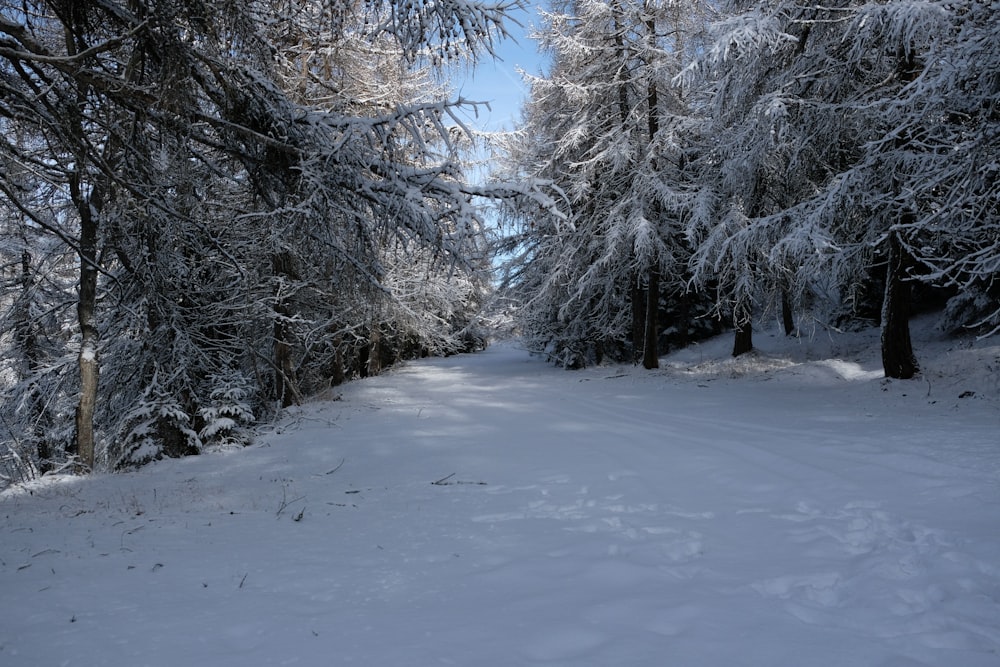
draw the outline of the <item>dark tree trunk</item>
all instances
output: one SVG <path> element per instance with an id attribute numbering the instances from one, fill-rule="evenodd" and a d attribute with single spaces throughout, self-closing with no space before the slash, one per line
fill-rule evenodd
<path id="1" fill-rule="evenodd" d="M 283 408 L 299 403 L 299 394 L 295 377 L 292 351 L 291 334 L 287 322 L 291 315 L 291 310 L 285 300 L 279 294 L 275 307 L 275 316 L 273 329 L 274 378 L 275 388 L 275 397 Z M 272 257 L 273 276 L 296 279 L 292 257 L 286 252 L 280 252 Z"/>
<path id="2" fill-rule="evenodd" d="M 344 365 L 345 363 L 343 349 L 344 343 L 341 336 L 337 336 L 334 340 L 335 349 L 331 372 L 330 382 L 331 386 L 338 386 L 344 383 L 346 378 Z"/>
<path id="3" fill-rule="evenodd" d="M 640 274 L 636 271 L 631 291 L 631 304 L 632 322 L 631 335 L 633 363 L 638 363 L 644 352 L 645 318 L 647 296 L 641 286 L 642 280 Z M 625 83 L 619 82 L 617 89 L 617 102 L 619 118 L 622 128 L 628 127 L 630 120 L 630 109 L 628 89 Z M 617 51 L 616 56 L 619 60 L 624 58 L 625 50 L 621 17 L 621 9 L 619 3 L 614 3 L 612 10 L 612 16 L 614 24 L 614 39 Z"/>
<path id="4" fill-rule="evenodd" d="M 648 272 L 648 281 L 646 298 L 643 361 L 644 368 L 649 369 L 658 368 L 658 347 L 659 329 L 658 325 L 660 290 L 659 286 L 660 278 L 657 261 L 654 257 L 653 263 Z M 654 142 L 659 130 L 659 114 L 658 93 L 655 80 L 650 80 L 647 91 L 647 120 L 650 146 Z M 648 37 L 652 40 L 656 32 L 656 28 L 652 12 L 646 22 Z M 651 207 L 651 218 L 653 223 L 658 223 L 661 215 L 659 204 L 653 203 Z M 656 168 L 654 160 L 653 168 Z"/>
<path id="5" fill-rule="evenodd" d="M 795 331 L 795 326 L 791 301 L 791 299 L 787 289 L 782 289 L 781 296 L 782 319 L 785 336 L 791 336 Z"/>
<path id="6" fill-rule="evenodd" d="M 885 376 L 898 379 L 911 379 L 919 370 L 913 350 L 908 323 L 910 302 L 910 286 L 906 278 L 907 255 L 896 232 L 889 233 L 887 271 L 883 304 L 881 345 L 882 359 Z"/>
<path id="7" fill-rule="evenodd" d="M 655 267 L 649 270 L 648 283 L 646 293 L 644 338 L 643 353 L 643 365 L 645 369 L 659 368 L 658 357 L 658 323 L 659 301 L 659 271 Z"/>
<path id="8" fill-rule="evenodd" d="M 294 377 L 294 367 L 292 361 L 292 348 L 288 341 L 288 335 L 287 328 L 281 319 L 288 313 L 283 313 L 280 307 L 275 309 L 277 314 L 273 328 L 274 344 L 275 388 L 275 397 L 283 408 L 297 404 Z"/>
<path id="9" fill-rule="evenodd" d="M 734 310 L 733 322 L 735 334 L 734 339 L 734 346 L 732 356 L 736 357 L 751 351 L 753 349 L 752 334 L 752 314 L 749 306 L 740 304 Z"/>
<path id="10" fill-rule="evenodd" d="M 882 324 L 881 347 L 884 376 L 899 379 L 912 379 L 919 370 L 913 350 L 909 329 L 910 283 L 906 280 L 909 258 L 897 231 L 890 230 L 887 242 L 887 262 L 884 297 L 882 307 Z M 917 59 L 914 51 L 897 53 L 897 72 L 901 81 L 909 83 L 917 79 L 922 65 Z M 906 148 L 911 142 L 911 138 L 905 132 L 896 137 L 895 146 L 897 150 Z M 900 224 L 903 228 L 913 222 L 914 213 L 904 210 L 900 216 Z M 898 194 L 902 191 L 902 186 L 898 178 L 893 176 L 893 191 Z"/>
<path id="11" fill-rule="evenodd" d="M 382 354 L 382 335 L 377 327 L 372 330 L 370 338 L 369 354 L 367 361 L 367 377 L 376 376 L 381 372 L 382 368 L 381 358 Z"/>
<path id="12" fill-rule="evenodd" d="M 634 280 L 631 292 L 631 302 L 632 324 L 631 330 L 633 363 L 638 363 L 640 358 L 641 351 L 644 347 L 644 330 L 646 302 L 646 296 L 639 283 L 638 275 Z"/>
<path id="13" fill-rule="evenodd" d="M 676 318 L 677 340 L 676 346 L 683 349 L 690 344 L 691 316 L 691 299 L 688 292 L 685 290 L 679 294 L 677 301 L 677 314 Z"/>
<path id="14" fill-rule="evenodd" d="M 16 305 L 14 321 L 15 339 L 24 357 L 29 377 L 40 367 L 41 357 L 38 341 L 38 332 L 31 313 L 32 292 L 35 282 L 31 255 L 27 250 L 23 250 L 21 260 L 21 275 L 20 279 L 21 299 Z M 52 469 L 52 452 L 45 434 L 46 416 L 45 399 L 33 381 L 28 389 L 28 400 L 31 422 L 29 434 L 33 443 L 38 461 L 38 470 L 43 474 Z"/>
<path id="15" fill-rule="evenodd" d="M 658 357 L 660 280 L 659 267 L 655 258 L 653 265 L 649 270 L 648 279 L 646 317 L 644 358 L 643 363 L 645 369 L 659 368 Z M 647 95 L 648 128 L 650 145 L 654 145 L 659 129 L 659 112 L 658 93 L 655 79 L 651 79 L 648 86 Z M 652 41 L 657 32 L 653 13 L 649 13 L 646 23 L 648 33 L 647 37 Z M 653 222 L 658 223 L 661 212 L 659 204 L 652 204 Z M 654 160 L 653 169 L 657 168 Z"/>

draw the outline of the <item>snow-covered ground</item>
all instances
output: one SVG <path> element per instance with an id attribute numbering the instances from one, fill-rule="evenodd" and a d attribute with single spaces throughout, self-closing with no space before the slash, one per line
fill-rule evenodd
<path id="1" fill-rule="evenodd" d="M 945 342 L 926 325 L 914 332 L 925 374 L 915 382 L 884 381 L 879 371 L 876 334 L 815 334 L 797 341 L 758 333 L 759 353 L 728 360 L 729 337 L 664 357 L 658 372 L 623 365 L 567 372 L 549 366 L 508 344 L 474 355 L 423 361 L 342 388 L 341 398 L 299 407 L 251 448 L 159 463 L 127 475 L 45 479 L 0 495 L 0 666 L 316 666 L 819 667 L 995 667 L 1000 665 L 1000 349 L 994 341 Z"/>

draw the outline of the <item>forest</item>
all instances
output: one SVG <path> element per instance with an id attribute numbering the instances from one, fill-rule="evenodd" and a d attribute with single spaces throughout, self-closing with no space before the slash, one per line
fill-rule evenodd
<path id="1" fill-rule="evenodd" d="M 753 326 L 775 319 L 791 337 L 805 327 L 879 327 L 885 376 L 907 380 L 921 371 L 907 324 L 912 313 L 940 309 L 942 328 L 988 336 L 1000 332 L 1000 26 L 991 0 L 792 1 L 554 0 L 540 10 L 535 36 L 550 60 L 544 75 L 528 77 L 531 93 L 515 130 L 485 137 L 465 122 L 468 104 L 448 87 L 447 68 L 491 58 L 523 0 L 4 0 L 0 5 L 0 473 L 5 484 L 55 471 L 124 470 L 161 458 L 247 445 L 255 429 L 305 399 L 410 358 L 481 349 L 498 321 L 555 364 L 574 369 L 613 360 L 657 368 L 659 355 L 722 331 L 734 331 L 734 356 L 753 350 Z M 482 179 L 473 160 L 485 151 L 496 168 Z"/>

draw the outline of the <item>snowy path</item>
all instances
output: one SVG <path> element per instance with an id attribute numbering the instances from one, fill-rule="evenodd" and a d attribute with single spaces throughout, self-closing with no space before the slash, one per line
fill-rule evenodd
<path id="1" fill-rule="evenodd" d="M 0 498 L 0 665 L 266 665 L 659 667 L 1000 666 L 1000 419 L 995 404 L 929 400 L 920 384 L 881 386 L 875 381 L 784 370 L 779 379 L 599 368 L 573 373 L 553 369 L 507 346 L 483 354 L 422 362 L 346 387 L 342 401 L 307 406 L 254 449 L 157 464 L 132 475 L 52 483 Z"/>

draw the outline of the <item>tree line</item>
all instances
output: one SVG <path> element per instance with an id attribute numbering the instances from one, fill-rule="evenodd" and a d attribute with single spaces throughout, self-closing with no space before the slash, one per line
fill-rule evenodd
<path id="1" fill-rule="evenodd" d="M 8 481 L 62 468 L 112 470 L 216 447 L 245 444 L 252 424 L 350 377 L 367 376 L 402 358 L 470 349 L 483 344 L 476 316 L 489 287 L 489 257 L 475 196 L 497 194 L 466 182 L 460 157 L 471 134 L 462 128 L 462 100 L 451 100 L 437 72 L 449 61 L 490 56 L 514 1 L 315 0 L 8 0 L 0 8 L 0 300 L 2 363 L 0 370 L 0 454 Z"/>
<path id="2" fill-rule="evenodd" d="M 536 35 L 551 58 L 547 73 L 527 78 L 531 88 L 521 127 L 503 145 L 506 178 L 543 180 L 565 202 L 562 215 L 541 214 L 528 203 L 511 200 L 503 206 L 504 295 L 520 304 L 519 325 L 530 347 L 571 368 L 607 359 L 640 361 L 655 368 L 659 354 L 727 326 L 734 330 L 734 356 L 753 349 L 753 324 L 773 317 L 789 335 L 802 328 L 801 318 L 827 326 L 879 323 L 885 376 L 910 379 L 920 370 L 907 325 L 912 310 L 944 303 L 943 327 L 989 335 L 1000 331 L 1000 29 L 995 3 L 982 0 L 838 0 L 816 4 L 789 0 L 732 0 L 720 3 L 665 0 L 553 0 Z"/>

